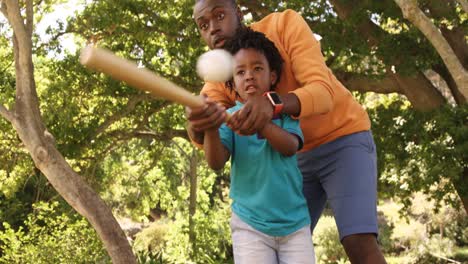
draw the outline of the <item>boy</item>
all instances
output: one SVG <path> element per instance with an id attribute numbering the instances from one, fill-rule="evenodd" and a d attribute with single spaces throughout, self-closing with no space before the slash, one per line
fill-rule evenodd
<path id="1" fill-rule="evenodd" d="M 287 115 L 278 114 L 255 135 L 245 136 L 238 135 L 226 125 L 205 131 L 204 149 L 207 161 L 211 168 L 217 170 L 223 168 L 230 156 L 232 165 L 230 196 L 233 200 L 231 226 L 235 263 L 315 263 L 315 257 L 310 230 L 310 219 L 306 202 L 302 192 L 302 177 L 297 165 L 296 151 L 302 147 L 303 143 L 302 133 L 298 122 Z M 278 82 L 281 73 L 282 59 L 274 44 L 261 33 L 246 28 L 238 31 L 235 38 L 224 47 L 234 55 L 233 79 L 225 86 L 235 91 L 238 99 L 235 106 L 228 110 L 232 115 L 229 126 L 235 125 L 237 115 L 245 102 L 259 96 L 265 96 L 274 101 L 276 96 L 273 90 Z M 276 109 L 277 114 L 282 109 Z"/>

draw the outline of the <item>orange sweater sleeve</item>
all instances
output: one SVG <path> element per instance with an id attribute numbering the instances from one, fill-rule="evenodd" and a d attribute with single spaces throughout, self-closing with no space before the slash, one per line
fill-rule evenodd
<path id="1" fill-rule="evenodd" d="M 226 107 L 226 109 L 230 108 L 235 105 L 236 96 L 235 92 L 231 92 L 223 83 L 207 82 L 206 82 L 201 91 L 201 94 L 203 94 L 207 96 L 211 99 L 222 104 L 222 105 Z"/>
<path id="2" fill-rule="evenodd" d="M 312 115 L 328 113 L 333 108 L 334 96 L 335 94 L 330 72 L 326 65 L 321 51 L 320 44 L 316 39 L 305 20 L 299 14 L 292 10 L 286 10 L 283 15 L 279 16 L 277 25 L 279 33 L 283 38 L 284 47 L 291 60 L 292 71 L 294 72 L 295 78 L 299 85 L 299 88 L 292 91 L 299 99 L 301 106 L 300 118 L 306 117 Z"/>

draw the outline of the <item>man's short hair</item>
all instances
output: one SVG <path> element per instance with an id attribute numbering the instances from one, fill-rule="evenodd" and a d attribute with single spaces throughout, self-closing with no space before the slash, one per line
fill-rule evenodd
<path id="1" fill-rule="evenodd" d="M 233 7 L 236 7 L 237 5 L 236 0 L 225 0 L 225 1 L 230 3 Z M 195 0 L 195 4 L 201 1 L 202 0 Z"/>

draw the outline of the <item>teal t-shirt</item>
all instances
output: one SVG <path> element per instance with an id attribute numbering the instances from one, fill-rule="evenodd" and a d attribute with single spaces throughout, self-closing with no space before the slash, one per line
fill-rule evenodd
<path id="1" fill-rule="evenodd" d="M 230 196 L 233 201 L 232 210 L 245 222 L 257 230 L 271 236 L 286 236 L 309 224 L 310 220 L 306 201 L 302 192 L 302 176 L 298 167 L 296 155 L 288 157 L 281 154 L 272 148 L 266 139 L 260 138 L 257 134 L 249 136 L 241 136 L 233 132 L 230 128 L 223 124 L 219 130 L 222 143 L 231 152 L 231 175 Z M 298 121 L 291 118 L 287 115 L 282 115 L 278 118 L 273 120 L 275 124 L 298 137 L 302 147 L 303 136 Z M 238 102 L 235 106 L 227 111 L 231 113 L 241 108 L 242 104 Z"/>

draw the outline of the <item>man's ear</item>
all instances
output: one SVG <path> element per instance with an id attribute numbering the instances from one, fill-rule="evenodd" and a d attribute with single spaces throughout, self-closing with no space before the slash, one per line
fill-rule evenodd
<path id="1" fill-rule="evenodd" d="M 243 22 L 243 14 L 239 6 L 237 6 L 236 11 L 236 13 L 238 17 L 240 22 Z"/>

